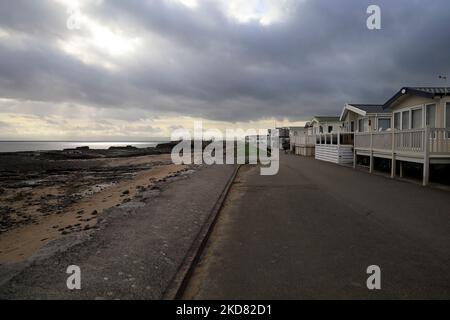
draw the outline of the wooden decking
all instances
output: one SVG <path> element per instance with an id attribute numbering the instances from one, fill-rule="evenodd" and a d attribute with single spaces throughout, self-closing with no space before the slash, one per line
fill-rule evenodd
<path id="1" fill-rule="evenodd" d="M 373 170 L 373 157 L 389 159 L 392 161 L 391 175 L 395 178 L 396 166 L 396 161 L 402 161 L 420 163 L 424 165 L 423 182 L 424 185 L 428 184 L 429 176 L 429 168 L 430 164 L 450 164 L 450 130 L 441 128 L 426 128 L 422 129 L 397 130 L 378 132 L 355 133 L 354 144 L 355 157 L 359 155 L 370 157 L 370 171 Z"/>
<path id="2" fill-rule="evenodd" d="M 446 159 L 450 159 L 450 130 L 442 129 L 415 129 L 413 130 L 401 130 L 378 132 L 355 133 L 355 141 L 354 148 L 358 155 L 368 154 L 372 153 L 377 156 L 391 159 L 393 154 L 398 158 L 405 158 L 413 162 L 424 163 L 428 155 L 431 163 L 438 163 Z"/>
<path id="3" fill-rule="evenodd" d="M 429 181 L 430 164 L 450 164 L 450 130 L 442 128 L 424 128 L 423 129 L 397 130 L 375 132 L 353 133 L 331 133 L 312 136 L 303 135 L 295 137 L 294 142 L 296 154 L 307 155 L 314 155 L 308 150 L 313 149 L 315 154 L 315 159 L 341 164 L 352 164 L 356 167 L 356 156 L 366 156 L 370 158 L 370 163 L 369 170 L 373 173 L 374 165 L 373 158 L 382 158 L 391 160 L 391 175 L 394 179 L 396 175 L 396 166 L 398 161 L 400 164 L 400 172 L 402 172 L 403 162 L 411 162 L 423 164 L 423 184 L 427 185 Z"/>

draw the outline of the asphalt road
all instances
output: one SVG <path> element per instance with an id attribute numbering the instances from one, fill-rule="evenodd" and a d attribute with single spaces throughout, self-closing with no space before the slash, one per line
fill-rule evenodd
<path id="1" fill-rule="evenodd" d="M 312 159 L 282 154 L 280 173 L 275 176 L 260 176 L 257 167 L 242 167 L 206 248 L 184 295 L 188 299 L 412 299 L 450 299 L 450 192 L 399 181 Z M 367 267 L 371 265 L 378 265 L 381 269 L 381 290 L 368 290 L 366 284 L 368 276 Z"/>

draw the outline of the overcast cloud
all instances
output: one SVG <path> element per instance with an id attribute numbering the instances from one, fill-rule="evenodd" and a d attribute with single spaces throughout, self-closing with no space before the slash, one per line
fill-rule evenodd
<path id="1" fill-rule="evenodd" d="M 441 85 L 437 76 L 450 70 L 450 58 L 448 0 L 419 1 L 415 0 L 228 0 L 82 0 L 78 1 L 58 0 L 39 1 L 31 0 L 4 1 L 0 2 L 0 139 L 31 138 L 89 138 L 166 136 L 174 125 L 189 125 L 189 119 L 201 119 L 222 125 L 233 123 L 264 126 L 276 119 L 286 123 L 306 120 L 315 115 L 337 115 L 345 103 L 383 103 L 402 86 Z M 382 8 L 382 30 L 372 32 L 366 28 L 366 9 L 372 3 Z M 80 30 L 67 29 L 68 9 L 77 3 L 81 13 Z"/>

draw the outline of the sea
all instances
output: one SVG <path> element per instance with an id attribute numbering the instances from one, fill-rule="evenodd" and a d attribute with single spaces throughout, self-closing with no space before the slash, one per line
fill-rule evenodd
<path id="1" fill-rule="evenodd" d="M 157 141 L 147 141 L 135 142 L 131 141 L 109 142 L 101 141 L 97 142 L 87 141 L 0 141 L 0 153 L 10 152 L 31 151 L 50 151 L 68 149 L 87 146 L 91 149 L 107 149 L 113 146 L 118 147 L 133 146 L 139 148 L 151 148 L 155 147 L 159 144 L 168 142 L 170 140 L 161 140 Z"/>

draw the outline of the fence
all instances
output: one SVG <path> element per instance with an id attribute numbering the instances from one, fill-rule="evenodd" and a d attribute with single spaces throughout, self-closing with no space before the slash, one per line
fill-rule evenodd
<path id="1" fill-rule="evenodd" d="M 430 154 L 446 154 L 450 153 L 450 129 L 434 128 L 426 128 L 424 129 L 398 130 L 378 132 L 355 133 L 355 149 L 367 149 L 385 151 L 390 151 L 404 153 L 425 153 L 427 146 Z M 426 145 L 427 140 L 429 145 Z"/>

